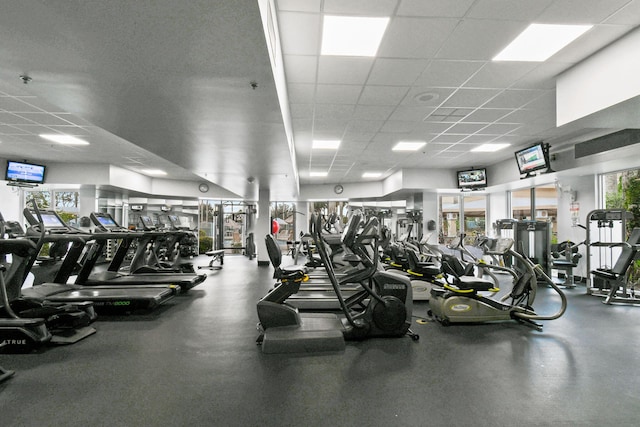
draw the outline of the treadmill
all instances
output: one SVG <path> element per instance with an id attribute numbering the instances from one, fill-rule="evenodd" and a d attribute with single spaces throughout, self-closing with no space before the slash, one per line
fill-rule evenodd
<path id="1" fill-rule="evenodd" d="M 120 267 L 133 241 L 147 238 L 149 233 L 132 231 L 118 225 L 109 213 L 92 213 L 90 217 L 95 225 L 98 232 L 90 234 L 92 244 L 83 256 L 81 267 L 74 283 L 81 286 L 88 287 L 106 286 L 167 287 L 180 291 L 185 292 L 203 282 L 207 278 L 206 274 L 178 273 L 174 271 L 166 272 L 157 272 L 141 274 L 131 274 L 121 271 Z M 120 240 L 116 253 L 106 270 L 94 272 L 96 264 L 108 241 L 113 239 Z M 59 279 L 53 280 L 57 283 L 65 283 L 63 276 L 71 273 L 65 270 Z M 47 215 L 58 215 L 54 212 L 46 211 Z M 58 226 L 65 223 L 58 217 Z"/>
<path id="2" fill-rule="evenodd" d="M 60 280 L 69 276 L 87 243 L 91 241 L 95 235 L 82 233 L 65 225 L 58 215 L 52 211 L 45 211 L 41 213 L 36 209 L 35 213 L 40 219 L 39 224 L 30 226 L 26 233 L 28 238 L 36 240 L 38 249 L 30 261 L 30 266 L 34 265 L 38 253 L 45 242 L 71 242 L 70 247 L 55 278 L 60 282 L 51 282 L 39 284 L 32 287 L 21 290 L 22 298 L 65 303 L 79 303 L 85 301 L 92 302 L 94 307 L 97 311 L 128 311 L 153 309 L 171 299 L 180 290 L 178 286 L 119 286 L 115 285 L 86 287 L 76 284 L 68 284 Z M 25 216 L 34 216 L 29 210 L 25 209 Z"/>
<path id="3" fill-rule="evenodd" d="M 144 273 L 140 272 L 123 271 L 122 265 L 133 242 L 137 240 L 138 248 L 133 258 L 141 256 L 141 246 L 145 246 L 158 236 L 162 236 L 165 232 L 155 231 L 131 231 L 119 225 L 110 214 L 102 212 L 92 212 L 89 217 L 99 232 L 93 235 L 97 237 L 91 252 L 85 258 L 75 283 L 85 286 L 92 286 L 108 284 L 137 285 L 153 283 L 164 283 L 178 285 L 185 292 L 205 281 L 207 274 L 183 273 L 168 269 L 146 269 Z M 105 271 L 97 272 L 93 271 L 97 261 L 109 239 L 119 239 L 120 243 L 113 258 Z"/>

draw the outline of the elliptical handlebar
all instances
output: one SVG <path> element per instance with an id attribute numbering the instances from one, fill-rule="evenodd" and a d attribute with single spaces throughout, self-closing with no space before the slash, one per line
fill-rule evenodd
<path id="1" fill-rule="evenodd" d="M 524 309 L 521 311 L 514 311 L 513 315 L 518 318 L 529 320 L 554 320 L 560 317 L 565 313 L 567 306 L 567 299 L 564 293 L 544 271 L 540 265 L 534 264 L 531 260 L 514 250 L 510 249 L 508 253 L 521 262 L 522 265 L 527 269 L 531 276 L 530 281 L 530 286 L 533 293 L 533 297 L 530 301 L 531 305 L 535 296 L 535 292 L 537 288 L 537 281 L 539 277 L 545 280 L 550 286 L 561 298 L 561 307 L 557 312 L 551 315 L 547 315 L 531 314 L 530 309 Z"/>

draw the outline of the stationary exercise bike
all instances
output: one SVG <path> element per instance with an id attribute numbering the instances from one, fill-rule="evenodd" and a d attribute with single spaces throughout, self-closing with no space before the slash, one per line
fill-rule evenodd
<path id="1" fill-rule="evenodd" d="M 432 288 L 429 314 L 445 326 L 454 323 L 480 323 L 498 321 L 515 320 L 542 331 L 542 325 L 535 321 L 557 319 L 564 314 L 567 304 L 566 296 L 541 267 L 512 249 L 513 239 L 501 238 L 494 241 L 488 254 L 512 256 L 516 260 L 516 264 L 521 267 L 522 271 L 486 264 L 478 264 L 492 279 L 486 279 L 469 276 L 457 276 L 454 269 L 447 267 L 448 263 L 444 260 L 443 265 L 452 278 L 451 282 L 441 288 Z M 544 280 L 561 297 L 561 305 L 557 312 L 551 315 L 541 315 L 536 313 L 533 308 L 538 280 Z M 513 287 L 510 293 L 499 300 L 493 298 L 499 290 L 497 277 L 490 271 L 494 269 L 509 272 L 513 277 Z"/>

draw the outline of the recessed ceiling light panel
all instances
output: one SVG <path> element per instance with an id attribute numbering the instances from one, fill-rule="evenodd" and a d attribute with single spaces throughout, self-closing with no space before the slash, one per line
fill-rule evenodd
<path id="1" fill-rule="evenodd" d="M 329 15 L 324 17 L 322 38 L 321 55 L 350 56 L 360 56 L 371 57 L 375 56 L 389 21 L 389 17 L 362 17 L 340 16 L 331 16 Z"/>
<path id="2" fill-rule="evenodd" d="M 565 25 L 543 24 L 531 24 L 502 51 L 492 59 L 495 61 L 522 61 L 541 62 L 546 60 L 590 29 L 593 25 Z"/>
<path id="3" fill-rule="evenodd" d="M 140 171 L 140 172 L 144 174 L 156 176 L 163 176 L 168 174 L 165 171 L 157 169 L 144 169 Z"/>
<path id="4" fill-rule="evenodd" d="M 318 149 L 337 150 L 341 142 L 340 140 L 313 140 L 312 145 L 312 149 Z"/>
<path id="5" fill-rule="evenodd" d="M 362 174 L 362 178 L 377 178 L 382 176 L 382 173 L 380 172 L 365 172 Z"/>
<path id="6" fill-rule="evenodd" d="M 482 145 L 481 145 L 470 150 L 472 152 L 495 152 L 503 149 L 510 146 L 512 144 L 506 143 L 487 143 Z"/>
<path id="7" fill-rule="evenodd" d="M 310 173 L 310 177 L 326 177 L 328 176 L 328 172 L 316 171 L 311 171 Z"/>
<path id="8" fill-rule="evenodd" d="M 396 144 L 392 149 L 394 151 L 416 151 L 426 145 L 426 142 L 422 141 L 401 141 Z"/>
<path id="9" fill-rule="evenodd" d="M 89 145 L 89 142 L 76 137 L 70 135 L 58 134 L 40 134 L 39 136 L 44 139 L 65 145 Z"/>

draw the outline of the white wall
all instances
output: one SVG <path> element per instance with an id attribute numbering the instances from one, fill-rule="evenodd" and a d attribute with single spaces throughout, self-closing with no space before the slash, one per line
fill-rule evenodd
<path id="1" fill-rule="evenodd" d="M 0 181 L 0 211 L 5 220 L 10 221 L 17 221 L 24 225 L 24 221 L 21 209 L 22 209 L 23 191 L 17 187 L 11 186 L 7 186 L 7 181 Z"/>

